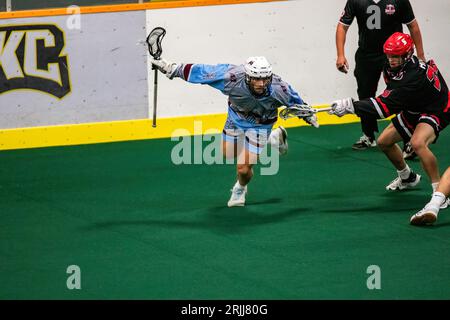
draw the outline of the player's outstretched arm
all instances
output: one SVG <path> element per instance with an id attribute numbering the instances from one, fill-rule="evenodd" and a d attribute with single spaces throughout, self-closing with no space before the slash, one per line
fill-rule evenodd
<path id="1" fill-rule="evenodd" d="M 206 84 L 214 88 L 224 92 L 226 81 L 227 83 L 227 72 L 232 65 L 228 64 L 206 65 L 208 64 L 178 63 L 180 64 L 170 62 L 164 59 L 159 60 L 151 60 L 152 65 L 166 75 L 170 79 L 177 77 L 194 84 Z"/>
<path id="2" fill-rule="evenodd" d="M 388 100 L 380 97 L 364 99 L 362 100 L 356 101 L 349 97 L 343 99 L 337 100 L 332 103 L 329 113 L 341 117 L 347 114 L 354 114 L 358 116 L 373 117 L 377 119 L 383 119 L 390 116 L 396 110 L 395 106 L 388 105 Z"/>

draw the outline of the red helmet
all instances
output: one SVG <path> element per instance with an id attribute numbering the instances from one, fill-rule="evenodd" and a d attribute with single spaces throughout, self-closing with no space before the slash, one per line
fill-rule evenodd
<path id="1" fill-rule="evenodd" d="M 384 44 L 383 49 L 385 54 L 397 55 L 402 56 L 409 56 L 413 54 L 414 50 L 414 43 L 410 35 L 399 32 L 396 32 L 389 37 Z"/>

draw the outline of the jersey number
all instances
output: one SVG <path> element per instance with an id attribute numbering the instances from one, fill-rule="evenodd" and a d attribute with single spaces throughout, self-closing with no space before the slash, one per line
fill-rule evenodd
<path id="1" fill-rule="evenodd" d="M 438 69 L 434 62 L 432 62 L 428 65 L 427 72 L 426 70 L 428 80 L 433 83 L 435 88 L 439 91 L 441 91 L 441 84 L 438 75 Z"/>

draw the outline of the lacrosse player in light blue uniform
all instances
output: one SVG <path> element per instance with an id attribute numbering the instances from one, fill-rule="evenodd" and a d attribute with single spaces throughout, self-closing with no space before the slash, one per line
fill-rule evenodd
<path id="1" fill-rule="evenodd" d="M 249 57 L 244 65 L 220 64 L 215 65 L 195 64 L 178 64 L 169 62 L 163 59 L 159 60 L 152 60 L 153 65 L 170 79 L 177 77 L 191 83 L 207 84 L 219 90 L 228 97 L 228 116 L 222 134 L 222 149 L 225 157 L 235 157 L 235 151 L 240 140 L 244 146 L 237 153 L 238 158 L 237 171 L 238 180 L 232 189 L 232 194 L 227 206 L 244 206 L 247 186 L 253 175 L 253 167 L 267 142 L 278 148 L 281 155 L 287 153 L 288 147 L 286 130 L 281 126 L 272 131 L 273 126 L 277 120 L 278 108 L 282 106 L 288 107 L 305 104 L 297 92 L 287 83 L 278 76 L 272 73 L 272 67 L 265 57 Z M 318 127 L 317 117 L 314 113 L 312 116 L 303 119 L 314 127 Z"/>

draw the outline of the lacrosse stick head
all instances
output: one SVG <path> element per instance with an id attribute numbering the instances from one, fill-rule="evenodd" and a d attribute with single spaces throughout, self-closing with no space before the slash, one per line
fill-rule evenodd
<path id="1" fill-rule="evenodd" d="M 161 27 L 156 27 L 151 31 L 147 37 L 146 42 L 147 43 L 150 55 L 156 60 L 159 60 L 162 53 L 162 48 L 161 44 L 162 40 L 166 33 L 165 29 Z"/>
<path id="2" fill-rule="evenodd" d="M 287 107 L 281 111 L 280 110 L 279 116 L 284 120 L 297 117 L 300 118 L 305 118 L 310 117 L 317 113 L 317 110 L 308 105 L 293 105 L 295 106 Z"/>

